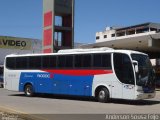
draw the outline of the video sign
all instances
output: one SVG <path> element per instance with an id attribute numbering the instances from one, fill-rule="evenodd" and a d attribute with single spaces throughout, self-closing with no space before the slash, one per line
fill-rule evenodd
<path id="1" fill-rule="evenodd" d="M 32 47 L 31 48 L 32 44 L 31 40 L 30 40 L 23 38 L 8 37 L 0 37 L 0 48 L 9 49 L 15 49 L 30 50 Z"/>

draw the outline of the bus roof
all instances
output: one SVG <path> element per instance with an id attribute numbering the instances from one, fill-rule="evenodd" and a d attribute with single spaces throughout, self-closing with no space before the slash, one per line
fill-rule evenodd
<path id="1" fill-rule="evenodd" d="M 133 54 L 131 53 L 139 54 L 148 55 L 146 54 L 141 52 L 130 50 L 115 50 L 111 48 L 110 49 L 108 48 L 103 47 L 103 48 L 86 49 L 75 49 L 61 50 L 57 53 L 47 53 L 43 54 L 45 53 L 33 54 L 12 54 L 5 56 L 8 57 L 15 57 L 30 56 L 38 56 L 53 55 L 62 55 L 77 54 L 81 54 L 96 53 L 116 53 L 114 52 L 120 53 Z"/>

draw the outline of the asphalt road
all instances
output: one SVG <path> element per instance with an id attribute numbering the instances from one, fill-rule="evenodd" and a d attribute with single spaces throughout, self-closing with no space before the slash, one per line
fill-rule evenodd
<path id="1" fill-rule="evenodd" d="M 60 114 L 93 114 L 91 115 L 100 114 L 150 114 L 160 114 L 160 91 L 157 91 L 157 95 L 154 99 L 138 101 L 117 100 L 113 100 L 112 102 L 108 103 L 101 103 L 97 102 L 92 98 L 87 98 L 75 97 L 65 96 L 45 95 L 38 95 L 34 97 L 25 97 L 23 93 L 8 91 L 4 89 L 0 88 L 0 108 L 5 108 L 11 110 L 18 111 L 19 113 L 30 114 L 36 114 L 43 116 L 43 118 L 48 118 L 45 116 L 49 116 L 49 114 L 59 115 Z M 74 120 L 74 117 L 78 117 L 76 116 L 72 116 Z M 62 117 L 66 118 L 66 115 Z M 58 115 L 57 118 L 59 117 Z M 90 116 L 85 116 L 88 117 Z"/>

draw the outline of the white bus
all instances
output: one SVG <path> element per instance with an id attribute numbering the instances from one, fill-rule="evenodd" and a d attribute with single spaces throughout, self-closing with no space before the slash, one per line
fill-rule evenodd
<path id="1" fill-rule="evenodd" d="M 96 49 L 84 49 L 62 50 L 57 53 L 43 54 L 14 55 L 8 55 L 5 59 L 4 72 L 4 76 L 5 88 L 9 90 L 24 92 L 26 96 L 32 96 L 36 93 L 59 94 L 64 95 L 87 96 L 92 96 L 96 98 L 100 102 L 108 102 L 109 98 L 123 99 L 134 100 L 154 98 L 155 96 L 155 87 L 154 74 L 151 63 L 147 54 L 139 52 L 127 50 L 118 50 L 103 48 Z"/>

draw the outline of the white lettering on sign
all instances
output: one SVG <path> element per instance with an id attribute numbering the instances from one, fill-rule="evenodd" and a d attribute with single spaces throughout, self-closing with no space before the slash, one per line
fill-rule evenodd
<path id="1" fill-rule="evenodd" d="M 37 77 L 40 78 L 50 78 L 50 74 L 37 74 Z"/>

